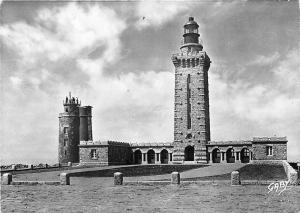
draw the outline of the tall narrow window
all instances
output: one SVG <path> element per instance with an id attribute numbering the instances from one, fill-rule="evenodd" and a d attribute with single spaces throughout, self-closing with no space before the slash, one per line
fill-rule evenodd
<path id="1" fill-rule="evenodd" d="M 93 159 L 97 159 L 97 156 L 96 149 L 92 149 L 91 152 L 91 158 Z"/>
<path id="2" fill-rule="evenodd" d="M 187 67 L 190 67 L 190 59 L 187 59 Z M 191 50 L 190 46 L 189 48 L 188 46 L 188 52 L 192 51 Z"/>
<path id="3" fill-rule="evenodd" d="M 66 146 L 68 141 L 68 139 L 66 138 L 64 138 L 64 146 Z"/>
<path id="4" fill-rule="evenodd" d="M 267 146 L 266 149 L 267 156 L 272 156 L 273 155 L 273 151 L 272 146 Z"/>
<path id="5" fill-rule="evenodd" d="M 65 136 L 69 135 L 68 134 L 68 127 L 64 127 L 63 131 Z"/>
<path id="6" fill-rule="evenodd" d="M 188 74 L 187 79 L 187 128 L 190 129 L 191 129 L 191 102 L 190 104 L 191 100 L 190 102 L 191 97 L 190 82 L 190 74 Z"/>

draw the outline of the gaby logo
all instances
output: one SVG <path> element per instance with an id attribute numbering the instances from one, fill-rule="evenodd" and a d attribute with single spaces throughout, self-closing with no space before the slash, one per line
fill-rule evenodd
<path id="1" fill-rule="evenodd" d="M 269 193 L 273 191 L 274 192 L 279 194 L 277 195 L 279 195 L 286 190 L 288 185 L 289 181 L 281 181 L 279 182 L 274 182 L 269 185 L 268 188 L 269 191 L 267 192 Z"/>

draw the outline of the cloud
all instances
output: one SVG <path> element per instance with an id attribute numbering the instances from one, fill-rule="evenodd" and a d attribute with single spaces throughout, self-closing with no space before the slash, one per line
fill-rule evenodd
<path id="1" fill-rule="evenodd" d="M 93 124 L 95 140 L 100 139 L 120 140 L 130 142 L 171 141 L 173 137 L 173 99 L 174 77 L 171 72 L 156 72 L 149 70 L 145 72 L 133 73 L 134 72 L 125 73 L 121 73 L 117 76 L 104 75 L 104 65 L 97 60 L 84 59 L 78 61 L 79 66 L 82 71 L 90 75 L 90 89 L 84 93 L 80 90 L 79 95 L 87 100 L 89 104 L 94 105 L 94 122 Z"/>
<path id="2" fill-rule="evenodd" d="M 140 1 L 137 6 L 136 11 L 136 18 L 137 16 L 138 20 L 136 23 L 136 27 L 140 30 L 149 27 L 159 27 L 171 20 L 177 15 L 186 11 L 187 11 L 188 7 L 187 8 L 187 3 L 174 2 L 152 1 Z"/>
<path id="3" fill-rule="evenodd" d="M 11 82 L 14 87 L 18 87 L 22 82 L 22 81 L 23 80 L 18 77 L 11 76 L 10 79 Z"/>
<path id="4" fill-rule="evenodd" d="M 125 21 L 119 19 L 114 11 L 108 8 L 100 6 L 86 6 L 86 8 L 75 3 L 71 3 L 64 7 L 57 7 L 50 9 L 41 9 L 38 13 L 32 24 L 21 21 L 13 24 L 5 25 L 0 28 L 0 34 L 4 39 L 5 45 L 19 51 L 16 51 L 23 60 L 26 56 L 26 63 L 37 63 L 42 57 L 54 62 L 66 57 L 70 58 L 79 56 L 84 57 L 97 45 L 106 45 L 105 51 L 103 57 L 112 60 L 112 52 L 118 53 L 119 45 L 118 38 L 120 34 L 126 27 Z"/>
<path id="5" fill-rule="evenodd" d="M 252 61 L 247 64 L 249 65 L 260 65 L 264 66 L 273 64 L 274 62 L 278 61 L 278 60 L 280 56 L 278 52 L 275 52 L 275 53 L 269 56 L 266 56 L 262 55 L 258 56 Z"/>
<path id="6" fill-rule="evenodd" d="M 272 70 L 275 75 L 277 79 L 278 85 L 281 89 L 293 95 L 300 97 L 299 93 L 296 92 L 300 90 L 300 73 L 296 70 L 299 70 L 300 64 L 299 55 L 300 57 L 300 48 L 298 47 L 289 52 L 286 56 L 285 60 L 280 61 L 279 65 L 275 68 Z"/>

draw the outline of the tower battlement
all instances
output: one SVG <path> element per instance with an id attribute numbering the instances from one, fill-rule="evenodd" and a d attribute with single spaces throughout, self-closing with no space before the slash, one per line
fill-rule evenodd
<path id="1" fill-rule="evenodd" d="M 74 105 L 79 106 L 81 105 L 81 101 L 77 99 L 79 98 L 77 97 L 72 97 L 71 92 L 69 92 L 69 96 L 66 96 L 65 100 L 63 100 L 63 105 L 65 106 Z"/>

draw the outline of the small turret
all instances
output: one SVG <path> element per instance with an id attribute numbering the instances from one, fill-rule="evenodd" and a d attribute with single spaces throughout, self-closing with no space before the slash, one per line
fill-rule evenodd
<path id="1" fill-rule="evenodd" d="M 93 140 L 92 133 L 92 107 L 90 106 L 81 106 L 83 107 L 79 107 L 80 126 L 80 141 L 91 141 Z"/>
<path id="2" fill-rule="evenodd" d="M 69 97 L 66 96 L 65 100 L 63 101 L 64 109 L 65 112 L 72 112 L 73 110 L 81 105 L 81 101 L 79 101 L 77 97 L 75 98 L 76 97 L 72 97 L 71 92 L 69 92 Z"/>

